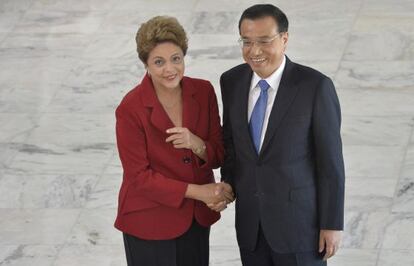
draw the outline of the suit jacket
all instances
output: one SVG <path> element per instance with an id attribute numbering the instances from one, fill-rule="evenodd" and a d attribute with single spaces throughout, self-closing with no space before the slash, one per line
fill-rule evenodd
<path id="1" fill-rule="evenodd" d="M 294 63 L 286 57 L 286 64 L 270 116 L 260 154 L 255 151 L 248 127 L 247 108 L 252 69 L 246 64 L 237 66 L 224 73 L 220 80 L 223 103 L 223 123 L 226 157 L 221 172 L 223 180 L 231 184 L 236 194 L 236 229 L 239 246 L 252 250 L 255 246 L 259 223 L 267 240 L 274 251 L 281 253 L 292 253 L 317 249 L 320 229 L 343 230 L 344 196 L 344 169 L 340 131 L 341 116 L 339 103 L 332 81 L 327 77 L 313 69 Z"/>
<path id="2" fill-rule="evenodd" d="M 183 126 L 187 128 L 205 141 L 208 158 L 206 162 L 202 161 L 188 149 L 175 149 L 171 143 L 164 142 L 168 136 L 166 130 L 174 126 L 159 101 L 154 90 L 150 77 L 146 75 L 140 84 L 126 95 L 116 110 L 116 125 L 117 145 L 124 172 L 123 179 L 119 194 L 118 214 L 115 223 L 115 227 L 124 232 L 145 239 L 155 240 L 164 239 L 172 239 L 184 233 L 190 226 L 194 218 L 203 226 L 209 226 L 219 219 L 219 214 L 211 210 L 202 202 L 184 198 L 188 183 L 203 184 L 215 182 L 212 169 L 220 166 L 224 158 L 224 149 L 222 143 L 222 130 L 219 117 L 216 97 L 212 86 L 208 81 L 186 77 L 181 80 L 183 103 Z"/>

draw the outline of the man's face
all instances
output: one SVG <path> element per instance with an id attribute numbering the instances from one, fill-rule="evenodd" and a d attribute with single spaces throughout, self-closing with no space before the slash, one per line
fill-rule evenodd
<path id="1" fill-rule="evenodd" d="M 271 16 L 261 18 L 252 20 L 250 19 L 243 19 L 240 26 L 240 31 L 242 42 L 242 51 L 243 57 L 246 63 L 249 64 L 253 71 L 258 74 L 262 78 L 267 78 L 281 65 L 288 40 L 288 32 L 280 33 L 278 31 L 278 27 L 275 21 Z"/>

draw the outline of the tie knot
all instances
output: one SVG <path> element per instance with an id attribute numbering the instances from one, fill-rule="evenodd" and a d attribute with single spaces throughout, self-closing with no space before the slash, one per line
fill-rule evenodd
<path id="1" fill-rule="evenodd" d="M 259 86 L 261 90 L 262 91 L 266 92 L 270 86 L 269 85 L 266 80 L 260 80 L 258 83 Z"/>

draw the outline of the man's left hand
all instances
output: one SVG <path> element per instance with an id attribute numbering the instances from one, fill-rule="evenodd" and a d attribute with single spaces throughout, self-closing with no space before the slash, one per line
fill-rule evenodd
<path id="1" fill-rule="evenodd" d="M 319 252 L 323 252 L 325 249 L 325 254 L 322 260 L 326 260 L 334 255 L 338 251 L 340 243 L 341 243 L 342 235 L 342 231 L 332 230 L 320 230 L 319 243 Z"/>

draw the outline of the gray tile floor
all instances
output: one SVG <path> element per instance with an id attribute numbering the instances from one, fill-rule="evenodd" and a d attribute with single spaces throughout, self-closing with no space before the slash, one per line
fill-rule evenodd
<path id="1" fill-rule="evenodd" d="M 237 22 L 242 10 L 255 2 L 244 0 L 159 0 L 155 1 L 119 0 L 0 0 L 0 265 L 125 265 L 121 235 L 112 226 L 115 217 L 117 193 L 122 171 L 117 155 L 114 136 L 114 109 L 124 94 L 140 80 L 145 71 L 135 55 L 134 36 L 139 24 L 153 15 L 166 14 L 176 16 L 188 31 L 190 48 L 186 60 L 186 74 L 208 79 L 214 84 L 219 96 L 218 78 L 222 72 L 241 61 L 237 40 Z M 335 266 L 409 266 L 414 264 L 414 0 L 306 0 L 290 1 L 273 1 L 284 10 L 290 19 L 290 39 L 287 54 L 292 60 L 315 67 L 333 78 L 338 90 L 343 112 L 343 136 L 347 175 L 346 206 L 346 227 L 342 249 L 329 264 Z M 211 265 L 241 265 L 234 233 L 234 210 L 232 205 L 211 231 Z"/>

